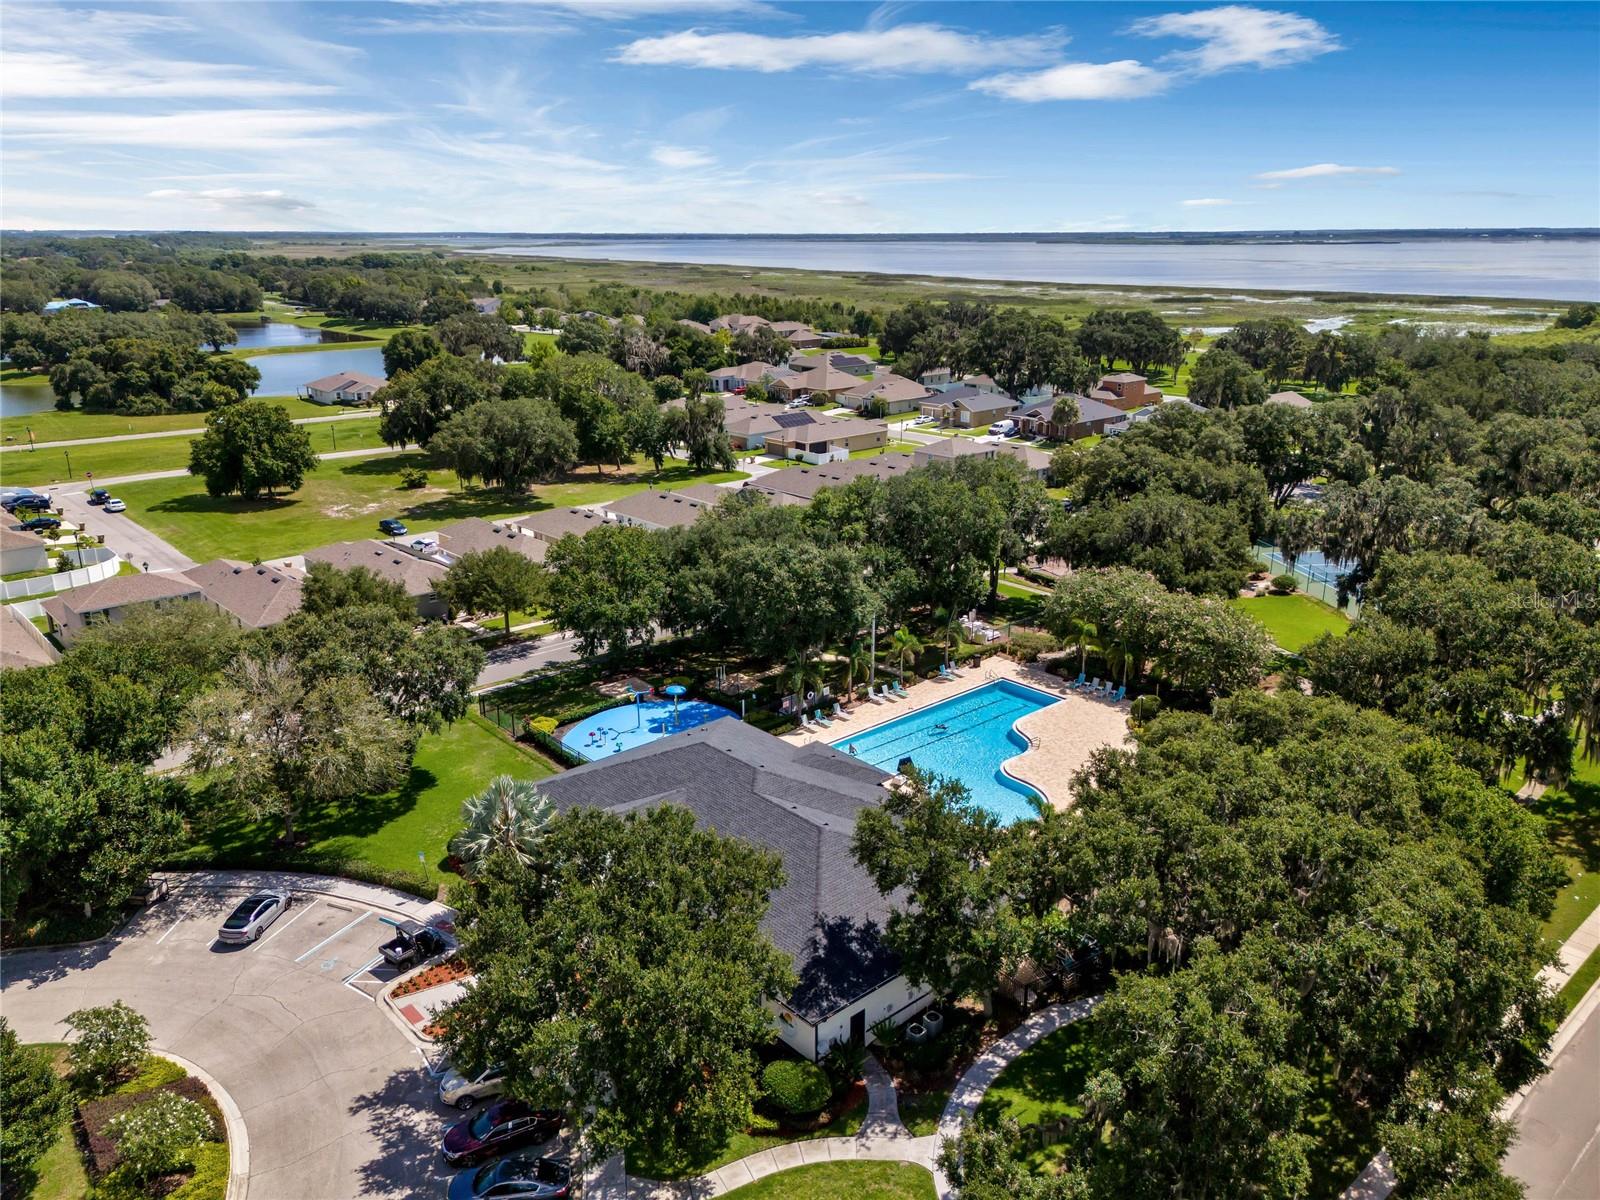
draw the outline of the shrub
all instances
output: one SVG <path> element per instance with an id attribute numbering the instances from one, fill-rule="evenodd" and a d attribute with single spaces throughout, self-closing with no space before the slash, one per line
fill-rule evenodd
<path id="1" fill-rule="evenodd" d="M 1273 592 L 1283 594 L 1291 593 L 1297 590 L 1298 585 L 1296 577 L 1292 574 L 1285 573 L 1273 577 L 1270 582 L 1270 587 Z"/>
<path id="2" fill-rule="evenodd" d="M 428 483 L 428 472 L 422 467 L 405 467 L 400 470 L 399 475 L 401 488 L 412 490 L 418 490 L 426 487 Z"/>
<path id="3" fill-rule="evenodd" d="M 1146 694 L 1135 699 L 1130 708 L 1130 716 L 1134 723 L 1142 725 L 1148 723 L 1159 713 L 1161 706 L 1160 698 L 1152 694 Z"/>
<path id="4" fill-rule="evenodd" d="M 113 1118 L 107 1126 L 107 1132 L 116 1143 L 118 1156 L 125 1168 L 138 1178 L 147 1178 L 172 1171 L 182 1160 L 183 1152 L 193 1146 L 216 1137 L 217 1131 L 210 1113 L 200 1104 L 168 1090 L 160 1090 L 135 1108 Z"/>
<path id="5" fill-rule="evenodd" d="M 827 1075 L 815 1064 L 800 1060 L 782 1059 L 769 1064 L 762 1072 L 763 1091 L 769 1103 L 781 1112 L 796 1116 L 808 1116 L 821 1110 L 827 1103 L 831 1095 L 831 1089 Z"/>
<path id="6" fill-rule="evenodd" d="M 79 1106 L 79 1119 L 82 1129 L 83 1139 L 92 1173 L 98 1178 L 114 1171 L 121 1163 L 120 1153 L 109 1126 L 114 1119 L 147 1102 L 154 1092 L 138 1093 L 117 1093 L 103 1099 L 86 1102 Z M 211 1115 L 214 1127 L 219 1127 L 221 1115 L 204 1084 L 197 1078 L 186 1076 L 176 1081 L 162 1085 L 157 1092 L 169 1092 L 200 1105 Z"/>
<path id="7" fill-rule="evenodd" d="M 1059 640 L 1047 633 L 1018 630 L 1013 630 L 1009 642 L 1009 654 L 1019 662 L 1036 662 L 1041 655 L 1062 648 Z"/>
<path id="8" fill-rule="evenodd" d="M 116 1089 L 116 1093 L 134 1093 L 147 1092 L 184 1078 L 187 1073 L 177 1063 L 157 1055 L 152 1054 L 147 1056 L 134 1076 Z"/>
<path id="9" fill-rule="evenodd" d="M 145 1017 L 119 1000 L 112 1005 L 75 1010 L 64 1022 L 78 1036 L 67 1052 L 73 1078 L 95 1092 L 102 1091 L 111 1082 L 131 1072 L 143 1063 L 147 1055 L 151 1037 Z"/>
<path id="10" fill-rule="evenodd" d="M 833 1093 L 838 1093 L 861 1078 L 865 1066 L 866 1048 L 859 1042 L 848 1038 L 834 1042 L 819 1064 L 827 1076 Z"/>
<path id="11" fill-rule="evenodd" d="M 53 1069 L 50 1052 L 42 1047 L 21 1045 L 6 1021 L 0 1017 L 0 1178 L 23 1195 L 28 1195 L 36 1163 L 52 1147 L 67 1109 L 66 1088 Z"/>

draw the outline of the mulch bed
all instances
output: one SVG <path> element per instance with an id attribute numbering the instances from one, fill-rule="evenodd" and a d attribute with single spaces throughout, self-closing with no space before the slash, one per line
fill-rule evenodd
<path id="1" fill-rule="evenodd" d="M 471 968 L 459 958 L 454 958 L 427 968 L 398 985 L 392 993 L 392 998 L 399 998 L 429 989 L 440 985 L 469 977 L 472 973 Z"/>
<path id="2" fill-rule="evenodd" d="M 107 1127 L 113 1118 L 150 1100 L 157 1091 L 170 1091 L 203 1105 L 213 1117 L 219 1136 L 223 1136 L 224 1124 L 220 1109 L 202 1081 L 191 1075 L 147 1091 L 112 1095 L 101 1099 L 84 1102 L 78 1108 L 78 1127 L 91 1171 L 96 1178 L 102 1177 L 115 1168 L 119 1160 L 116 1144 L 107 1133 Z"/>

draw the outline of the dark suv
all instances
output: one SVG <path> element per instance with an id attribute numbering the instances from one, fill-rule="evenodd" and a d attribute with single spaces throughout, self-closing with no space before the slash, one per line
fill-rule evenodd
<path id="1" fill-rule="evenodd" d="M 11 498 L 4 506 L 10 511 L 21 511 L 25 510 L 40 511 L 47 511 L 53 507 L 51 497 L 44 495 L 33 493 Z"/>

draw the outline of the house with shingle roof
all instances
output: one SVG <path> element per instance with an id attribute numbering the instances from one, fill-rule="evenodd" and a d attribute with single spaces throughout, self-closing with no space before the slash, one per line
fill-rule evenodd
<path id="1" fill-rule="evenodd" d="M 1103 435 L 1109 427 L 1123 421 L 1126 415 L 1123 411 L 1101 401 L 1077 394 L 1065 395 L 1027 404 L 1013 414 L 1023 435 L 1059 441 L 1070 441 L 1093 435 Z M 1058 419 L 1060 402 L 1066 398 L 1075 402 L 1077 410 L 1076 419 L 1065 423 Z"/>
<path id="2" fill-rule="evenodd" d="M 582 536 L 605 522 L 605 515 L 592 509 L 568 507 L 548 509 L 518 518 L 517 524 L 536 538 L 552 544 L 569 535 Z"/>
<path id="3" fill-rule="evenodd" d="M 303 397 L 319 404 L 366 404 L 371 402 L 373 397 L 388 381 L 384 378 L 359 372 L 342 372 L 317 379 L 304 384 L 301 390 Z"/>
<path id="4" fill-rule="evenodd" d="M 30 620 L 14 605 L 0 606 L 0 671 L 50 665 L 60 660 L 61 653 Z"/>
<path id="5" fill-rule="evenodd" d="M 63 646 L 70 646 L 75 637 L 91 624 L 120 621 L 130 606 L 147 603 L 159 605 L 202 599 L 201 588 L 184 574 L 176 572 L 161 572 L 117 576 L 59 593 L 44 600 L 41 607 L 51 626 L 51 631 Z"/>
<path id="6" fill-rule="evenodd" d="M 884 448 L 887 443 L 887 423 L 852 417 L 832 417 L 807 413 L 785 413 L 777 418 L 779 428 L 765 436 L 767 452 L 787 458 L 818 464 L 847 459 L 854 451 Z M 813 419 L 800 421 L 801 416 Z"/>
<path id="7" fill-rule="evenodd" d="M 804 467 L 775 471 L 743 483 L 742 489 L 761 493 L 777 504 L 808 504 L 822 488 L 845 486 L 863 477 L 885 480 L 905 473 L 917 465 L 910 454 L 887 453 L 860 459 L 850 459 L 814 467 Z"/>
<path id="8" fill-rule="evenodd" d="M 692 524 L 712 505 L 679 491 L 664 491 L 649 490 L 630 494 L 604 506 L 606 513 L 620 523 L 651 529 L 677 528 Z"/>
<path id="9" fill-rule="evenodd" d="M 322 562 L 341 570 L 364 568 L 381 578 L 400 585 L 416 603 L 420 617 L 444 617 L 447 608 L 435 593 L 436 582 L 446 571 L 442 565 L 412 555 L 393 546 L 371 539 L 334 543 L 306 552 L 304 558 L 308 571 L 312 563 Z"/>
<path id="10" fill-rule="evenodd" d="M 770 327 L 771 322 L 759 316 L 735 313 L 718 316 L 708 323 L 712 332 L 726 331 L 732 334 L 746 333 L 761 327 Z"/>
<path id="11" fill-rule="evenodd" d="M 1283 391 L 1271 394 L 1267 398 L 1266 403 L 1283 405 L 1301 409 L 1309 409 L 1314 405 L 1310 399 L 1295 391 Z"/>
<path id="12" fill-rule="evenodd" d="M 838 399 L 840 404 L 858 411 L 887 415 L 913 411 L 933 393 L 919 382 L 891 373 L 887 373 L 864 382 L 840 395 Z"/>
<path id="13" fill-rule="evenodd" d="M 203 598 L 247 629 L 263 628 L 280 622 L 300 609 L 303 597 L 303 573 L 285 566 L 255 565 L 236 560 L 219 558 L 186 570 L 183 574 L 200 588 Z"/>
<path id="14" fill-rule="evenodd" d="M 500 548 L 508 549 L 539 564 L 543 563 L 549 543 L 535 536 L 518 523 L 507 521 L 494 522 L 475 517 L 464 519 L 435 531 L 431 536 L 425 535 L 405 541 L 396 538 L 393 543 L 420 557 L 428 558 L 448 567 L 465 555 Z"/>
<path id="15" fill-rule="evenodd" d="M 772 323 L 771 328 L 795 349 L 800 350 L 815 348 L 824 344 L 825 338 L 803 322 L 783 321 Z"/>
<path id="16" fill-rule="evenodd" d="M 756 361 L 731 366 L 718 368 L 708 373 L 708 385 L 713 392 L 731 393 L 759 382 L 769 384 L 775 380 L 792 374 L 789 368 Z"/>
<path id="17" fill-rule="evenodd" d="M 824 364 L 775 380 L 772 385 L 773 395 L 784 400 L 808 397 L 815 402 L 820 396 L 832 401 L 851 389 L 860 386 L 863 381 L 860 377 L 838 369 L 829 364 Z"/>
<path id="18" fill-rule="evenodd" d="M 1163 394 L 1160 390 L 1149 386 L 1147 378 L 1132 372 L 1125 371 L 1104 375 L 1089 393 L 1089 398 L 1108 404 L 1125 412 L 1130 412 L 1134 409 L 1161 402 Z"/>
<path id="19" fill-rule="evenodd" d="M 11 575 L 45 570 L 49 565 L 49 549 L 47 543 L 37 534 L 13 528 L 8 524 L 0 524 L 0 575 Z"/>
<path id="20" fill-rule="evenodd" d="M 882 895 L 850 851 L 858 814 L 883 803 L 890 775 L 818 741 L 797 747 L 732 717 L 709 723 L 573 769 L 538 783 L 539 790 L 561 813 L 585 807 L 622 815 L 647 807 L 670 805 L 691 811 L 698 825 L 777 853 L 784 867 L 785 884 L 772 892 L 762 927 L 776 946 L 790 956 L 798 983 L 788 997 L 772 1004 L 778 1037 L 803 1057 L 815 1062 L 836 1043 L 852 1039 L 867 1045 L 878 1022 L 904 1023 L 932 1002 L 931 991 L 910 984 L 883 936 L 889 913 L 903 897 Z"/>
<path id="21" fill-rule="evenodd" d="M 1005 393 L 983 390 L 969 384 L 958 384 L 932 394 L 921 403 L 921 414 L 934 418 L 943 424 L 969 428 L 983 428 L 1010 415 L 1018 403 Z"/>

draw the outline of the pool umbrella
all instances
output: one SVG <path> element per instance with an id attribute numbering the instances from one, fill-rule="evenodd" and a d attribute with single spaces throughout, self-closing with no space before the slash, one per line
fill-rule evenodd
<path id="1" fill-rule="evenodd" d="M 678 708 L 679 698 L 687 692 L 684 686 L 676 684 L 671 684 L 664 688 L 665 694 L 672 697 L 674 705 L 674 725 L 678 724 L 679 717 Z"/>

